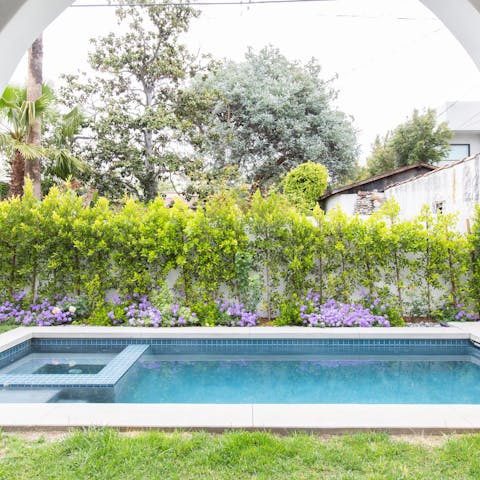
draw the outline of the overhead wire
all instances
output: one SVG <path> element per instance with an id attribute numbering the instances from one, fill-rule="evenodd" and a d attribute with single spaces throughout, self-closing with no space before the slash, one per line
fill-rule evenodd
<path id="1" fill-rule="evenodd" d="M 71 5 L 70 8 L 78 8 L 111 7 L 115 8 L 122 7 L 137 7 L 141 8 L 156 7 L 179 6 L 240 6 L 278 4 L 333 2 L 337 0 L 234 0 L 230 1 L 226 0 L 201 0 L 197 1 L 177 2 L 170 3 L 156 2 L 138 3 L 134 2 L 126 3 L 104 3 L 76 3 Z M 439 20 L 435 17 L 416 17 L 398 16 L 394 17 L 365 15 L 357 14 L 323 14 L 323 16 L 342 18 L 381 19 L 390 19 L 404 21 L 433 20 Z"/>

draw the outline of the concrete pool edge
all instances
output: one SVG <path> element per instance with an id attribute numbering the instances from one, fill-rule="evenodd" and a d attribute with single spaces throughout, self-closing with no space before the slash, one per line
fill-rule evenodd
<path id="1" fill-rule="evenodd" d="M 400 433 L 413 432 L 453 432 L 480 431 L 480 405 L 439 404 L 297 404 L 113 404 L 107 403 L 73 404 L 45 403 L 17 404 L 3 403 L 0 412 L 0 427 L 6 431 L 39 429 L 52 430 L 88 427 L 110 427 L 120 429 L 147 429 L 154 428 L 166 430 L 182 429 L 220 431 L 233 429 L 283 431 L 313 431 L 329 433 L 378 430 Z M 204 327 L 154 329 L 128 327 L 100 327 L 78 326 L 44 327 L 20 327 L 0 335 L 0 352 L 33 338 L 241 338 L 276 338 L 415 339 L 469 339 L 480 343 L 480 323 L 454 323 L 448 328 L 437 327 L 385 328 L 348 328 L 316 329 L 301 327 L 260 327 L 250 328 Z"/>
<path id="2" fill-rule="evenodd" d="M 259 339 L 326 339 L 330 338 L 359 339 L 469 339 L 480 342 L 480 322 L 456 322 L 447 327 L 394 327 L 390 328 L 378 327 L 367 328 L 353 327 L 323 328 L 293 327 L 192 327 L 170 328 L 124 327 L 101 327 L 77 325 L 45 327 L 20 327 L 0 334 L 0 352 L 33 338 L 53 338 L 66 339 L 83 338 L 87 339 L 100 338 L 133 338 L 137 339 L 154 338 L 184 338 L 213 339 L 217 338 L 232 339 L 238 338 Z"/>
<path id="3" fill-rule="evenodd" d="M 174 430 L 178 429 L 220 431 L 239 429 L 243 430 L 294 431 L 311 431 L 329 433 L 378 430 L 400 433 L 407 432 L 467 432 L 480 431 L 480 405 L 393 405 L 326 404 L 322 405 L 302 404 L 281 405 L 275 404 L 106 404 L 48 404 L 3 404 L 0 413 L 0 424 L 3 431 L 12 431 L 38 429 L 51 430 L 68 430 L 74 428 L 88 428 L 109 427 L 119 429 L 151 429 Z"/>

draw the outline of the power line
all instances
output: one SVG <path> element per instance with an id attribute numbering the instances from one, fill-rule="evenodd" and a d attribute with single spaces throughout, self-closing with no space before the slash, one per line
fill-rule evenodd
<path id="1" fill-rule="evenodd" d="M 126 4 L 114 3 L 109 4 L 101 3 L 77 4 L 71 5 L 70 8 L 93 7 L 140 7 L 144 8 L 153 7 L 184 6 L 196 6 L 239 5 L 246 6 L 254 4 L 271 4 L 294 3 L 306 3 L 329 2 L 336 0 L 254 0 L 240 1 L 242 0 L 226 1 L 219 0 L 217 1 L 210 1 L 166 3 L 159 3 L 153 2 L 138 4 L 140 3 L 130 3 Z"/>
<path id="2" fill-rule="evenodd" d="M 201 1 L 165 3 L 150 2 L 146 3 L 128 3 L 124 4 L 118 3 L 96 3 L 74 4 L 69 7 L 72 8 L 112 7 L 116 8 L 123 7 L 139 7 L 143 8 L 154 7 L 181 6 L 243 6 L 267 4 L 275 4 L 308 3 L 333 2 L 337 0 L 243 0 L 234 0 L 230 1 L 224 0 L 199 0 Z M 435 17 L 395 17 L 349 14 L 326 14 L 323 16 L 328 16 L 342 18 L 387 19 L 391 19 L 403 21 L 434 20 L 439 20 Z"/>
<path id="3" fill-rule="evenodd" d="M 459 131 L 462 128 L 466 126 L 470 123 L 476 118 L 480 115 L 480 112 L 478 112 L 476 113 L 470 117 L 465 121 L 458 127 L 457 127 Z"/>

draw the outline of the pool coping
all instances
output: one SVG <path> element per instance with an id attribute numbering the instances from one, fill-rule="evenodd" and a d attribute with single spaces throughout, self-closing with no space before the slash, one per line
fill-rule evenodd
<path id="1" fill-rule="evenodd" d="M 89 387 L 90 386 L 108 388 L 113 388 L 116 384 L 126 373 L 149 347 L 149 345 L 136 344 L 127 346 L 111 360 L 96 374 L 79 374 L 75 375 L 63 374 L 14 374 L 10 373 L 6 374 L 0 374 L 0 387 L 7 387 L 11 388 L 20 387 L 28 387 L 43 386 L 47 388 Z"/>
<path id="2" fill-rule="evenodd" d="M 447 404 L 443 405 L 405 404 L 220 404 L 117 404 L 103 403 L 77 404 L 39 403 L 23 404 L 3 403 L 0 410 L 0 425 L 4 430 L 59 429 L 67 430 L 76 427 L 111 427 L 121 429 L 157 429 L 172 430 L 176 429 L 222 431 L 231 429 L 285 431 L 313 431 L 330 433 L 371 430 L 377 430 L 406 433 L 424 433 L 480 431 L 480 405 Z M 255 339 L 284 338 L 405 339 L 469 339 L 480 344 L 480 323 L 472 322 L 465 323 L 455 322 L 448 327 L 346 328 L 317 329 L 302 327 L 262 327 L 246 328 L 212 327 L 161 328 L 68 326 L 56 327 L 20 327 L 0 335 L 0 352 L 33 338 L 213 338 L 244 338 Z"/>

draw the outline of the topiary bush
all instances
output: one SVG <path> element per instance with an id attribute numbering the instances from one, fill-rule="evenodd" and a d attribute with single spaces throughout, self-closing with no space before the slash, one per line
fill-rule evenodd
<path id="1" fill-rule="evenodd" d="M 282 183 L 283 191 L 292 203 L 300 208 L 310 211 L 317 205 L 320 198 L 325 191 L 328 183 L 328 170 L 324 165 L 309 161 L 298 166 L 289 172 L 284 179 Z"/>

